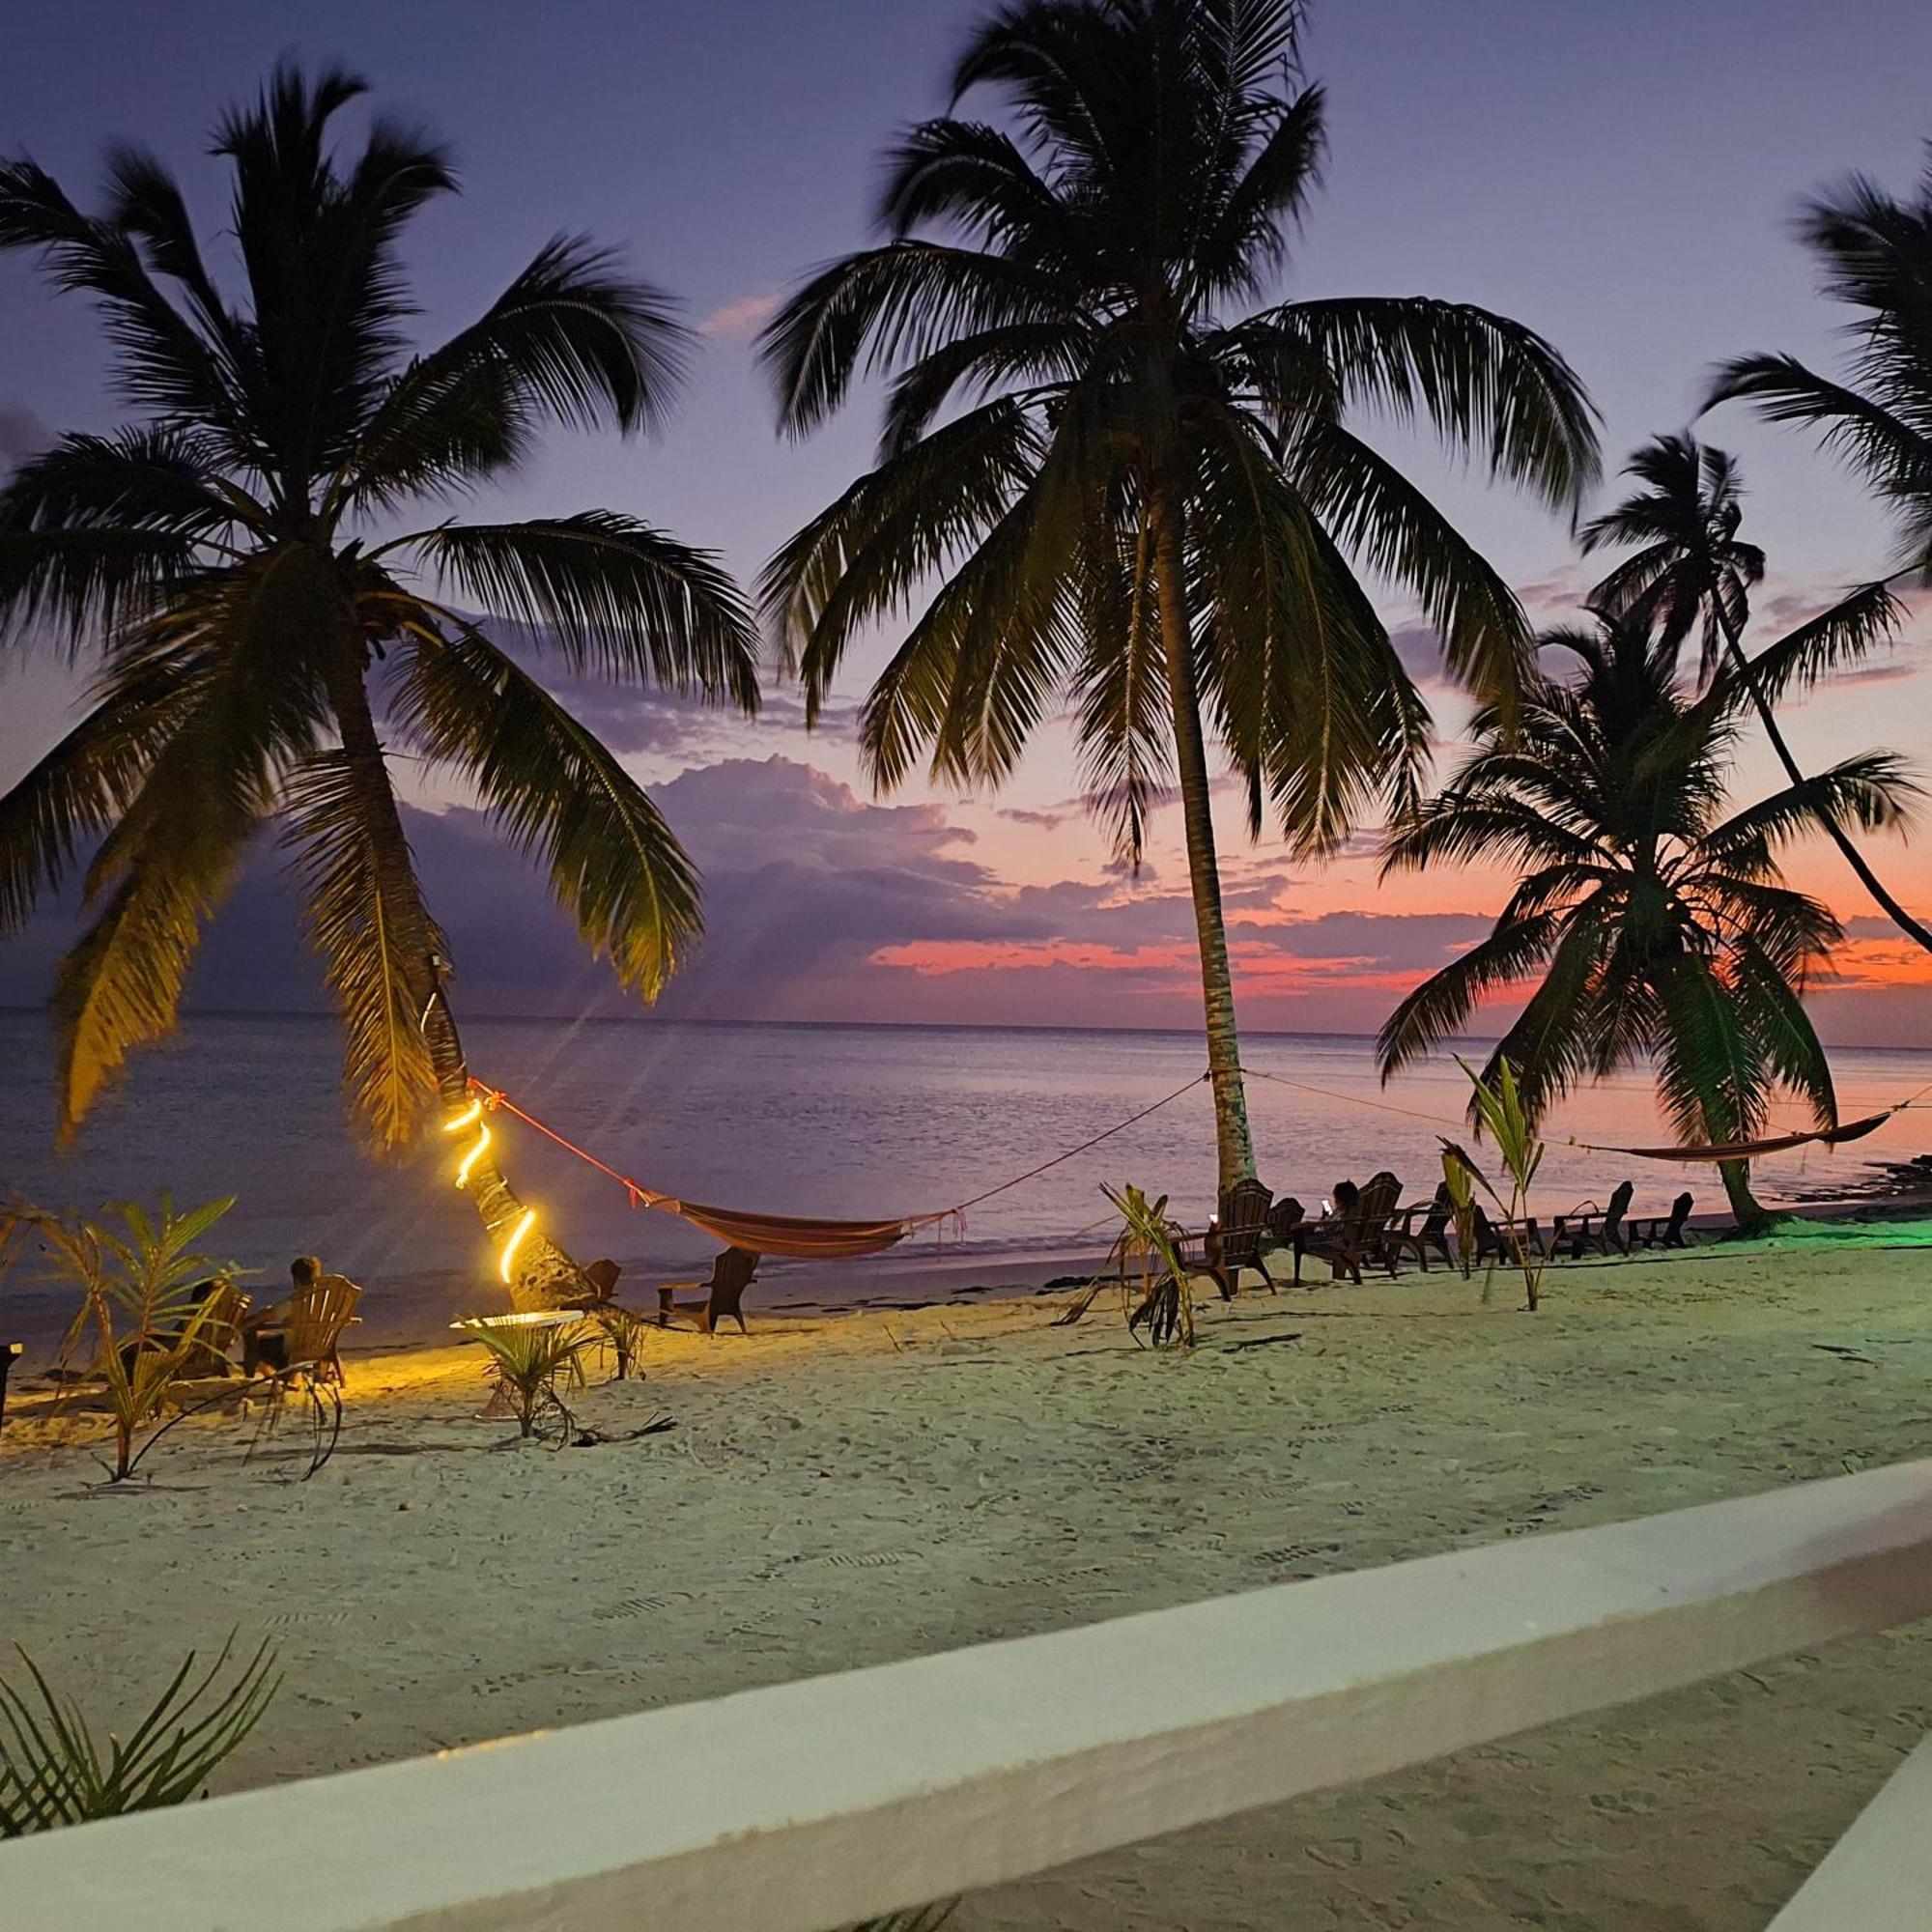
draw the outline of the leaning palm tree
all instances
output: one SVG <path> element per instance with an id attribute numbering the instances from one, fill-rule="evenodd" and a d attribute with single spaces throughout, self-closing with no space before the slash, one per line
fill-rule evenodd
<path id="1" fill-rule="evenodd" d="M 1484 1078 L 1513 1065 L 1531 1124 L 1575 1087 L 1648 1059 L 1666 1116 L 1686 1146 L 1727 1146 L 1758 1137 L 1778 1091 L 1796 1095 L 1821 1128 L 1837 1122 L 1830 1065 L 1801 1000 L 1805 983 L 1842 935 L 1829 909 L 1782 882 L 1779 849 L 1842 818 L 1870 830 L 1897 825 L 1914 791 L 1890 753 L 1868 753 L 1739 810 L 1724 796 L 1737 708 L 1720 691 L 1697 699 L 1677 684 L 1675 642 L 1634 621 L 1601 618 L 1594 628 L 1551 632 L 1544 643 L 1570 651 L 1583 668 L 1576 682 L 1548 682 L 1523 704 L 1520 743 L 1506 734 L 1494 710 L 1476 720 L 1477 748 L 1443 790 L 1395 825 L 1385 851 L 1385 875 L 1484 858 L 1516 867 L 1523 877 L 1488 936 L 1410 992 L 1383 1027 L 1378 1048 L 1383 1079 L 1460 1032 L 1483 1000 L 1530 986 L 1523 1009 L 1492 1052 Z M 1760 1230 L 1769 1218 L 1751 1192 L 1747 1161 L 1725 1161 L 1720 1172 L 1740 1228 Z"/>
<path id="2" fill-rule="evenodd" d="M 1510 589 L 1422 494 L 1350 425 L 1358 413 L 1430 421 L 1449 442 L 1554 505 L 1572 505 L 1597 469 L 1592 412 L 1568 364 L 1530 329 L 1477 307 L 1415 297 L 1264 302 L 1317 180 L 1324 125 L 1322 90 L 1298 83 L 1294 0 L 1019 0 L 974 32 L 952 73 L 954 97 L 994 89 L 1009 112 L 1004 125 L 949 116 L 915 127 L 891 153 L 879 213 L 887 238 L 818 271 L 786 301 L 762 337 L 787 434 L 805 435 L 832 414 L 863 373 L 891 375 L 878 463 L 778 554 L 764 575 L 764 598 L 816 716 L 856 634 L 914 609 L 923 585 L 940 581 L 866 701 L 862 748 L 874 781 L 891 787 L 924 757 L 940 781 L 998 783 L 1039 724 L 1071 703 L 1094 801 L 1126 858 L 1139 860 L 1150 806 L 1178 778 L 1201 961 L 1222 1188 L 1254 1173 L 1210 813 L 1210 737 L 1242 783 L 1254 836 L 1271 812 L 1298 850 L 1329 849 L 1377 798 L 1409 796 L 1426 751 L 1427 712 L 1355 571 L 1367 566 L 1418 598 L 1457 676 L 1507 706 L 1531 654 L 1528 626 Z"/>
<path id="3" fill-rule="evenodd" d="M 1769 688 L 1796 674 L 1788 661 L 1802 648 L 1813 674 L 1847 656 L 1860 655 L 1892 634 L 1902 612 L 1885 582 L 1862 586 L 1798 633 L 1798 645 L 1785 639 L 1755 662 L 1743 647 L 1751 589 L 1764 576 L 1764 554 L 1738 536 L 1743 515 L 1740 470 L 1734 458 L 1685 434 L 1658 437 L 1634 454 L 1626 471 L 1648 486 L 1584 526 L 1579 535 L 1585 553 L 1615 545 L 1634 548 L 1589 595 L 1592 607 L 1658 624 L 1661 641 L 1673 652 L 1697 633 L 1702 682 L 1721 673 L 1747 695 L 1791 783 L 1802 784 L 1804 778 L 1776 719 Z M 1823 828 L 1873 899 L 1909 937 L 1932 951 L 1932 931 L 1906 910 L 1876 874 L 1843 825 L 1830 820 Z"/>
<path id="4" fill-rule="evenodd" d="M 55 288 L 92 298 L 112 341 L 120 385 L 141 419 L 112 436 L 70 435 L 19 469 L 0 494 L 0 620 L 13 642 L 99 654 L 99 674 L 83 720 L 0 803 L 0 932 L 14 929 L 84 859 L 88 924 L 57 972 L 58 1122 L 71 1135 L 133 1051 L 170 1032 L 200 939 L 256 835 L 277 825 L 347 1037 L 347 1087 L 373 1144 L 398 1150 L 466 1104 L 467 1065 L 443 988 L 444 950 L 412 864 L 384 740 L 469 782 L 516 844 L 546 863 L 554 894 L 626 986 L 651 997 L 699 925 L 695 872 L 651 801 L 608 750 L 481 628 L 423 586 L 502 612 L 564 664 L 755 707 L 754 635 L 741 599 L 715 560 L 629 517 L 598 510 L 533 522 L 411 525 L 406 510 L 512 471 L 546 421 L 648 430 L 664 418 L 685 339 L 663 298 L 581 238 L 550 242 L 477 321 L 427 354 L 409 355 L 401 327 L 412 311 L 396 247 L 408 219 L 456 184 L 446 153 L 423 134 L 381 119 L 353 158 L 330 151 L 329 121 L 363 86 L 335 70 L 311 79 L 283 67 L 255 104 L 226 117 L 214 142 L 233 169 L 232 227 L 245 295 L 232 300 L 199 248 L 177 183 L 147 154 L 115 150 L 101 212 L 85 213 L 30 159 L 0 164 L 0 247 L 36 253 Z M 575 1276 L 563 1253 L 540 1234 L 520 1243 L 512 1287 L 539 1300 Z M 528 1223 L 488 1153 L 470 1165 L 469 1189 L 494 1237 Z"/>

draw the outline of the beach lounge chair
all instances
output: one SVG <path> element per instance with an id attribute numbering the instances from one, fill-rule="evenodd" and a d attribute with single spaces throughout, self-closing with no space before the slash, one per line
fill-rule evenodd
<path id="1" fill-rule="evenodd" d="M 14 1364 L 23 1352 L 23 1345 L 17 1342 L 0 1344 L 0 1426 L 4 1426 L 8 1378 Z"/>
<path id="2" fill-rule="evenodd" d="M 1667 1215 L 1651 1217 L 1632 1225 L 1629 1237 L 1630 1247 L 1687 1247 L 1689 1243 L 1686 1233 L 1686 1224 L 1693 1207 L 1693 1197 L 1688 1190 L 1676 1197 Z"/>
<path id="3" fill-rule="evenodd" d="M 1589 1246 L 1604 1255 L 1630 1253 L 1631 1236 L 1625 1222 L 1634 1191 L 1634 1183 L 1625 1179 L 1611 1194 L 1607 1207 L 1600 1211 L 1590 1203 L 1553 1221 L 1550 1253 L 1555 1254 L 1567 1247 L 1571 1259 L 1579 1259 Z"/>
<path id="4" fill-rule="evenodd" d="M 1239 1269 L 1248 1266 L 1260 1271 L 1271 1293 L 1277 1291 L 1265 1260 L 1266 1250 L 1275 1244 L 1268 1225 L 1273 1197 L 1267 1185 L 1256 1179 L 1244 1179 L 1236 1183 L 1221 1196 L 1219 1216 L 1203 1237 L 1202 1270 L 1214 1279 L 1223 1300 L 1232 1299 L 1237 1288 Z"/>
<path id="5" fill-rule="evenodd" d="M 743 1294 L 755 1276 L 761 1258 L 757 1253 L 733 1245 L 724 1249 L 715 1258 L 709 1279 L 663 1283 L 658 1286 L 658 1325 L 668 1326 L 673 1313 L 692 1313 L 707 1334 L 714 1334 L 721 1320 L 736 1320 L 741 1331 L 748 1333 L 741 1306 Z M 706 1300 L 701 1304 L 678 1304 L 675 1300 L 676 1292 L 683 1289 L 706 1289 Z"/>

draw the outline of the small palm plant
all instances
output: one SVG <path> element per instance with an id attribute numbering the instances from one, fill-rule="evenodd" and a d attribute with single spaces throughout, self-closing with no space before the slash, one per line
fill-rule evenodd
<path id="1" fill-rule="evenodd" d="M 1188 1273 L 1179 1248 L 1184 1232 L 1167 1216 L 1167 1195 L 1151 1202 L 1142 1190 L 1128 1183 L 1117 1190 L 1103 1183 L 1102 1191 L 1121 1216 L 1122 1225 L 1110 1256 L 1120 1281 L 1130 1332 L 1136 1334 L 1144 1324 L 1151 1345 L 1192 1347 L 1195 1340 L 1194 1311 Z"/>
<path id="2" fill-rule="evenodd" d="M 79 1290 L 80 1305 L 60 1348 L 60 1366 L 69 1373 L 90 1350 L 89 1392 L 102 1395 L 114 1427 L 114 1458 L 107 1471 L 112 1482 L 128 1481 L 156 1443 L 193 1404 L 161 1422 L 169 1390 L 199 1361 L 224 1352 L 233 1341 L 233 1322 L 214 1300 L 196 1294 L 201 1284 L 240 1273 L 233 1264 L 216 1262 L 198 1246 L 235 1204 L 229 1196 L 176 1214 L 170 1196 L 163 1194 L 154 1214 L 134 1202 L 108 1203 L 93 1217 L 57 1214 L 24 1206 L 0 1214 L 0 1249 L 10 1256 L 30 1239 L 38 1244 L 54 1277 Z"/>
<path id="3" fill-rule="evenodd" d="M 110 1732 L 103 1748 L 75 1701 L 57 1692 L 24 1650 L 19 1653 L 31 1687 L 28 1692 L 0 1676 L 0 1839 L 182 1803 L 205 1794 L 209 1776 L 251 1733 L 281 1685 L 267 1642 L 219 1689 L 236 1645 L 232 1634 L 212 1666 L 196 1679 L 196 1653 L 190 1652 L 159 1696 L 127 1738 Z"/>
<path id="4" fill-rule="evenodd" d="M 559 1425 L 557 1447 L 567 1446 L 575 1432 L 575 1416 L 563 1399 L 561 1388 L 585 1384 L 584 1358 L 599 1339 L 589 1323 L 495 1319 L 461 1323 L 490 1355 L 485 1376 L 519 1424 L 523 1440 L 539 1434 L 541 1422 L 549 1415 Z"/>
<path id="5" fill-rule="evenodd" d="M 1547 1258 L 1531 1234 L 1527 1216 L 1530 1191 L 1546 1151 L 1546 1144 L 1537 1136 L 1526 1110 L 1512 1064 L 1502 1058 L 1488 1078 L 1458 1056 L 1458 1062 L 1473 1086 L 1472 1110 L 1479 1130 L 1493 1141 L 1510 1180 L 1507 1200 L 1463 1148 L 1445 1138 L 1441 1141 L 1444 1175 L 1454 1208 L 1465 1271 L 1471 1252 L 1476 1189 L 1488 1195 L 1499 1211 L 1497 1235 L 1501 1249 L 1522 1273 L 1528 1312 L 1537 1312 Z"/>

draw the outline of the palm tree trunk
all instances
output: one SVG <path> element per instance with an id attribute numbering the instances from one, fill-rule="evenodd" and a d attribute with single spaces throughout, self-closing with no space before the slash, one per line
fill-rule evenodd
<path id="1" fill-rule="evenodd" d="M 1757 1201 L 1750 1187 L 1748 1162 L 1741 1160 L 1719 1162 L 1719 1173 L 1725 1188 L 1729 1204 L 1741 1235 L 1753 1236 L 1767 1232 L 1774 1226 L 1776 1217 Z"/>
<path id="2" fill-rule="evenodd" d="M 1848 834 L 1833 819 L 1827 822 L 1827 832 L 1870 896 L 1902 931 L 1927 952 L 1932 953 L 1932 929 L 1911 915 L 1881 882 Z M 1750 697 L 1772 746 L 1792 784 L 1804 783 L 1804 777 L 1789 748 L 1775 718 L 1774 709 L 1761 691 L 1740 639 L 1721 611 L 1718 618 L 1726 640 L 1728 655 Z"/>
<path id="3" fill-rule="evenodd" d="M 1236 1181 L 1255 1179 L 1255 1162 L 1248 1120 L 1219 882 L 1208 767 L 1186 606 L 1179 512 L 1171 505 L 1156 514 L 1154 534 L 1156 591 L 1175 735 L 1177 762 L 1202 975 L 1207 1043 L 1214 1094 L 1219 1185 L 1223 1197 Z"/>
<path id="4" fill-rule="evenodd" d="M 453 1119 L 469 1107 L 469 1071 L 457 1026 L 442 987 L 442 941 L 424 902 L 364 685 L 362 658 L 346 654 L 329 670 L 329 696 L 346 760 L 363 807 L 364 825 L 384 903 L 396 911 L 412 1006 L 421 1022 L 445 1119 Z M 540 1229 L 531 1226 L 517 1246 L 509 1295 L 518 1310 L 550 1308 L 584 1291 L 579 1265 Z M 496 1256 L 526 1218 L 526 1206 L 509 1185 L 493 1155 L 487 1151 L 471 1165 L 465 1188 L 482 1219 Z"/>

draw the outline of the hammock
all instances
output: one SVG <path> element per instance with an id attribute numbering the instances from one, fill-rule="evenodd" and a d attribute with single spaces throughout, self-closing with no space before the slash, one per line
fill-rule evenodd
<path id="1" fill-rule="evenodd" d="M 1571 1144 L 1589 1151 L 1617 1153 L 1638 1158 L 1680 1163 L 1704 1163 L 1752 1159 L 1814 1143 L 1832 1147 L 1863 1138 L 1881 1127 L 1898 1109 L 1893 1108 L 1832 1129 L 1799 1132 L 1768 1139 L 1697 1147 L 1613 1147 L 1576 1141 Z"/>
<path id="2" fill-rule="evenodd" d="M 670 1212 L 730 1245 L 762 1255 L 822 1261 L 856 1258 L 883 1252 L 915 1232 L 948 1222 L 963 1228 L 965 1211 L 1102 1143 L 1181 1097 L 1210 1077 L 1204 1073 L 1138 1113 L 1027 1171 L 950 1208 L 888 1219 L 855 1220 L 791 1216 L 719 1208 L 678 1199 L 646 1187 L 596 1157 L 511 1101 L 505 1094 L 471 1077 L 467 1084 L 482 1109 L 505 1111 L 625 1188 L 632 1205 Z"/>
<path id="3" fill-rule="evenodd" d="M 882 1221 L 857 1221 L 774 1215 L 728 1209 L 663 1197 L 644 1197 L 645 1205 L 669 1211 L 730 1245 L 764 1255 L 810 1260 L 835 1260 L 861 1257 L 890 1249 L 929 1217 Z"/>

